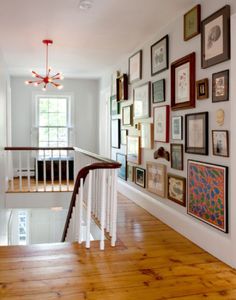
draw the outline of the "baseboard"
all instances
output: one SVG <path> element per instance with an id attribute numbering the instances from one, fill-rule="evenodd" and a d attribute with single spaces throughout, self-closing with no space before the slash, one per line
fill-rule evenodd
<path id="1" fill-rule="evenodd" d="M 233 244 L 231 239 L 230 234 L 226 234 L 218 231 L 210 226 L 199 221 L 186 214 L 180 212 L 156 199 L 132 186 L 125 182 L 119 179 L 118 182 L 118 191 L 134 202 L 138 205 L 146 210 L 151 214 L 172 228 L 176 231 L 181 234 L 200 247 L 211 254 L 232 267 L 235 267 L 233 257 L 234 257 L 233 248 Z"/>

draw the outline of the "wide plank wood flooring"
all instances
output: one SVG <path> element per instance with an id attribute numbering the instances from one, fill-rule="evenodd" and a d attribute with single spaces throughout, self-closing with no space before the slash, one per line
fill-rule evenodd
<path id="1" fill-rule="evenodd" d="M 45 300 L 55 299 L 86 300 L 143 300 L 166 299 L 184 300 L 205 299 L 213 300 L 224 299 L 236 299 L 236 271 L 227 266 L 180 235 L 123 196 L 119 195 L 118 232 L 119 243 L 116 248 L 110 247 L 107 240 L 106 248 L 103 252 L 98 249 L 98 242 L 92 242 L 92 248 L 88 250 L 77 244 L 53 244 L 43 245 L 0 247 L 0 299 Z"/>

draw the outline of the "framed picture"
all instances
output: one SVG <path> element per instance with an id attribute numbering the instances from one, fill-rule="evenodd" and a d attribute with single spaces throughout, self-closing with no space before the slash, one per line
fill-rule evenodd
<path id="1" fill-rule="evenodd" d="M 189 114 L 185 116 L 185 152 L 195 154 L 208 155 L 208 112 L 203 112 L 201 113 Z"/>
<path id="2" fill-rule="evenodd" d="M 125 126 L 132 126 L 133 122 L 133 105 L 128 105 L 130 106 L 126 106 L 122 107 L 122 125 Z"/>
<path id="3" fill-rule="evenodd" d="M 112 148 L 120 148 L 120 119 L 112 119 L 111 122 L 111 144 Z"/>
<path id="4" fill-rule="evenodd" d="M 122 129 L 121 132 L 121 144 L 123 145 L 127 145 L 127 138 L 128 130 L 124 129 Z"/>
<path id="5" fill-rule="evenodd" d="M 169 68 L 169 39 L 168 35 L 166 35 L 154 44 L 151 47 L 151 75 L 153 76 Z"/>
<path id="6" fill-rule="evenodd" d="M 111 76 L 111 96 L 115 96 L 116 98 L 116 94 L 117 90 L 116 87 L 116 83 L 117 77 L 121 76 L 120 75 L 120 72 L 119 71 L 115 71 Z"/>
<path id="7" fill-rule="evenodd" d="M 116 96 L 111 96 L 110 99 L 110 113 L 112 116 L 117 115 L 120 113 L 119 106 L 120 106 L 118 102 L 117 104 Z"/>
<path id="8" fill-rule="evenodd" d="M 185 207 L 186 205 L 186 178 L 178 176 L 171 174 L 168 173 L 167 176 L 168 187 L 167 188 L 167 198 Z"/>
<path id="9" fill-rule="evenodd" d="M 228 232 L 227 196 L 228 183 L 227 180 L 228 168 L 224 166 L 215 165 L 191 160 L 188 160 L 188 195 L 187 212 L 194 217 L 224 232 Z"/>
<path id="10" fill-rule="evenodd" d="M 216 102 L 227 101 L 229 100 L 229 70 L 225 70 L 220 72 L 212 74 L 212 102 Z"/>
<path id="11" fill-rule="evenodd" d="M 156 194 L 159 196 L 164 198 L 166 194 L 166 167 L 164 164 L 160 164 L 151 162 L 147 162 L 146 167 L 147 165 L 147 190 L 152 193 Z"/>
<path id="12" fill-rule="evenodd" d="M 140 137 L 138 136 L 127 136 L 127 160 L 132 163 L 136 164 L 140 164 L 141 162 L 140 142 Z"/>
<path id="13" fill-rule="evenodd" d="M 183 138 L 183 117 L 181 116 L 173 116 L 171 120 L 171 139 L 174 140 L 182 140 Z"/>
<path id="14" fill-rule="evenodd" d="M 207 99 L 209 96 L 209 87 L 208 78 L 207 78 L 200 80 L 196 82 L 196 86 L 197 98 L 199 100 Z"/>
<path id="15" fill-rule="evenodd" d="M 171 64 L 171 106 L 172 110 L 176 110 L 190 108 L 195 108 L 195 54 L 194 52 L 178 60 Z"/>
<path id="16" fill-rule="evenodd" d="M 144 169 L 137 167 L 135 169 L 135 183 L 140 186 L 144 188 L 145 188 L 146 180 L 146 173 L 145 169 Z"/>
<path id="17" fill-rule="evenodd" d="M 203 69 L 220 63 L 230 59 L 230 7 L 231 6 L 227 5 L 222 8 L 201 22 L 201 66 Z"/>
<path id="18" fill-rule="evenodd" d="M 116 83 L 117 92 L 116 93 L 117 101 L 123 101 L 128 99 L 128 78 L 127 74 L 122 74 L 117 78 Z"/>
<path id="19" fill-rule="evenodd" d="M 154 107 L 153 111 L 154 109 L 153 117 L 154 115 L 154 141 L 169 143 L 169 105 L 164 105 L 166 106 Z"/>
<path id="20" fill-rule="evenodd" d="M 140 124 L 141 140 L 141 148 L 153 149 L 154 140 L 153 135 L 154 137 L 154 128 L 153 124 L 147 123 L 142 123 Z"/>
<path id="21" fill-rule="evenodd" d="M 130 165 L 128 165 L 127 168 L 127 179 L 132 182 L 134 181 L 134 167 Z"/>
<path id="22" fill-rule="evenodd" d="M 164 102 L 165 100 L 165 79 L 162 79 L 157 81 L 153 83 L 152 84 L 152 101 L 153 103 L 157 103 Z"/>
<path id="23" fill-rule="evenodd" d="M 181 144 L 172 144 L 170 145 L 171 149 L 171 168 L 178 170 L 183 170 L 183 145 Z"/>
<path id="24" fill-rule="evenodd" d="M 123 179 L 126 180 L 127 180 L 127 164 L 126 155 L 120 153 L 116 153 L 116 161 L 120 163 L 121 165 L 121 166 L 118 171 L 118 176 Z"/>
<path id="25" fill-rule="evenodd" d="M 212 130 L 212 139 L 213 155 L 218 156 L 229 157 L 229 148 L 228 131 L 226 130 Z"/>
<path id="26" fill-rule="evenodd" d="M 184 15 L 184 41 L 188 41 L 190 39 L 194 37 L 200 33 L 201 15 L 201 6 L 199 5 L 197 5 L 194 7 Z"/>
<path id="27" fill-rule="evenodd" d="M 134 94 L 133 96 L 134 100 L 134 118 L 137 119 L 149 118 L 150 116 L 150 82 L 148 82 L 136 88 L 135 87 L 133 92 Z"/>
<path id="28" fill-rule="evenodd" d="M 142 50 L 139 50 L 139 51 L 132 55 L 129 59 L 129 82 L 130 84 L 142 79 Z"/>

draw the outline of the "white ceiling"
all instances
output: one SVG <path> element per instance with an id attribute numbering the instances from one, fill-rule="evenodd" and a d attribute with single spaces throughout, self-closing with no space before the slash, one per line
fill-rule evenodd
<path id="1" fill-rule="evenodd" d="M 113 65 L 126 54 L 130 53 L 166 24 L 191 7 L 195 1 L 191 0 L 93 0 L 93 7 L 88 11 L 80 11 L 78 4 L 79 0 L 0 0 L 0 46 L 11 75 L 28 75 L 30 69 L 42 72 L 45 58 L 45 49 L 41 41 L 46 38 L 54 39 L 54 45 L 49 49 L 50 65 L 58 71 L 62 71 L 66 77 L 98 77 L 108 68 Z"/>

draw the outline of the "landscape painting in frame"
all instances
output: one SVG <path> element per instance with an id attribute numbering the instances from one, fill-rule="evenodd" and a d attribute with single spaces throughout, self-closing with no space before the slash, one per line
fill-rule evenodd
<path id="1" fill-rule="evenodd" d="M 189 160 L 188 163 L 188 201 L 187 210 L 189 214 L 206 223 L 226 233 L 228 232 L 227 207 L 227 173 L 228 169 L 224 166 L 220 166 L 197 161 Z"/>
<path id="2" fill-rule="evenodd" d="M 121 165 L 121 166 L 118 171 L 118 176 L 124 180 L 127 180 L 127 164 L 126 155 L 120 153 L 116 153 L 116 161 L 120 163 Z"/>

